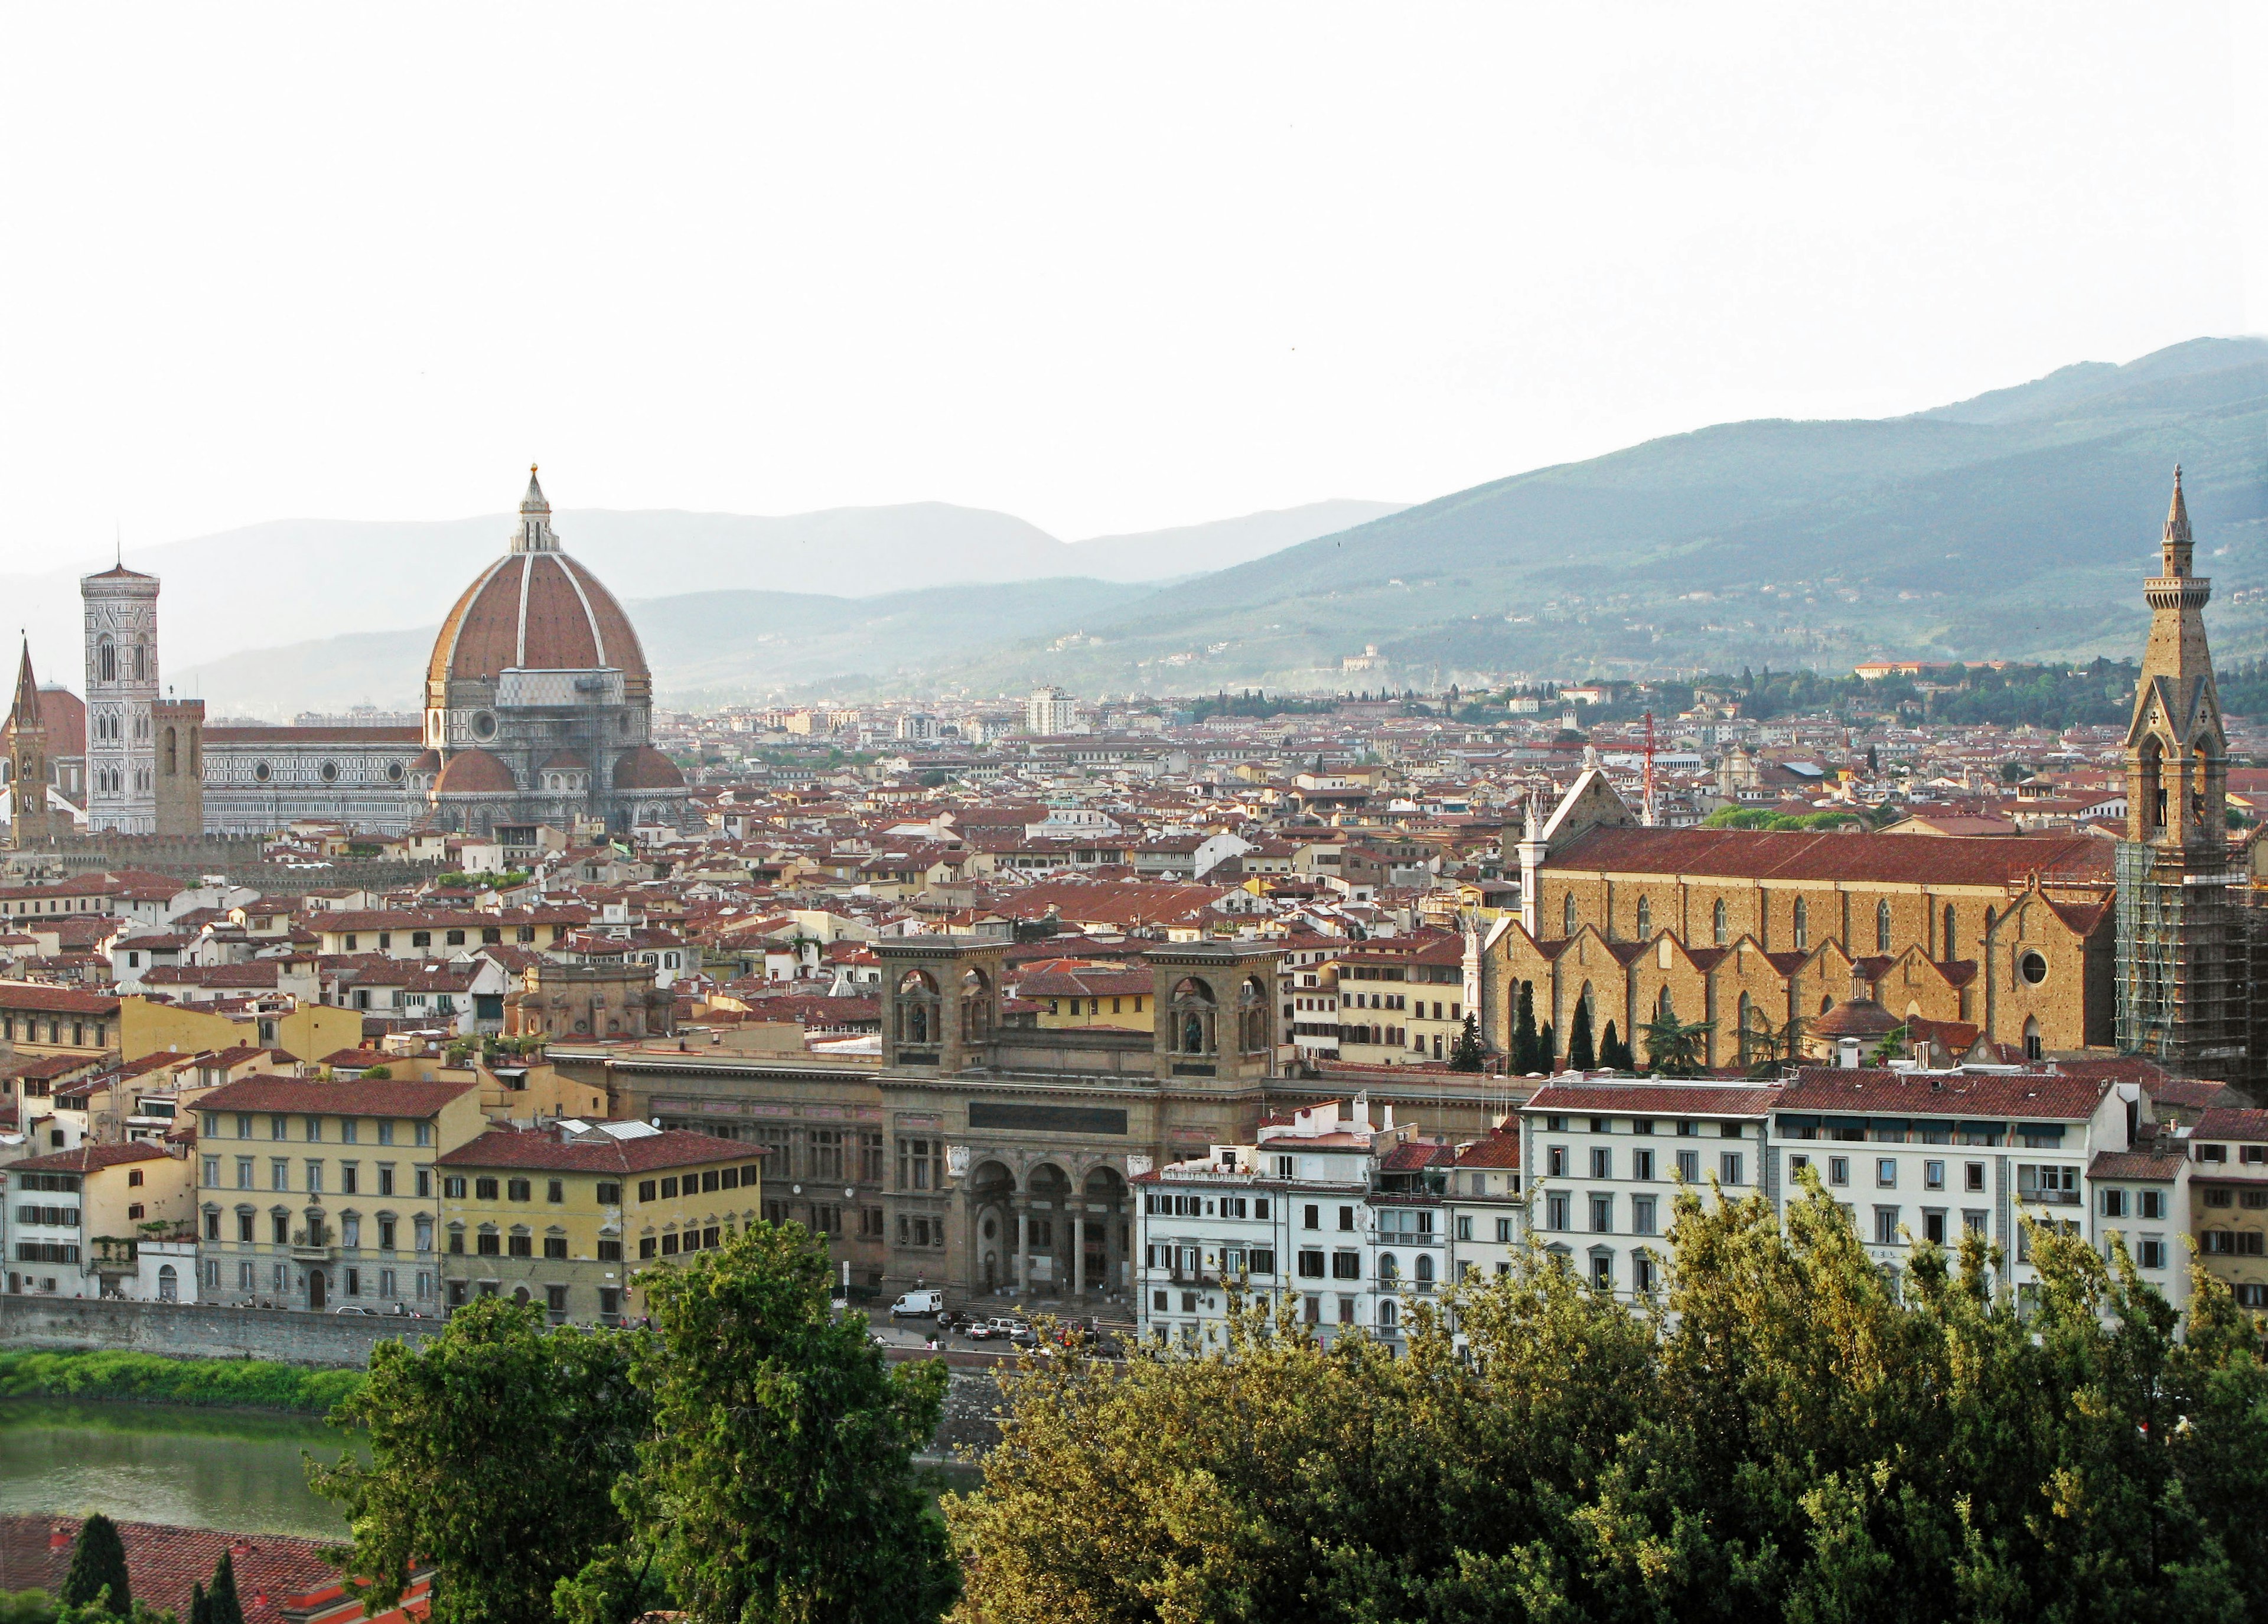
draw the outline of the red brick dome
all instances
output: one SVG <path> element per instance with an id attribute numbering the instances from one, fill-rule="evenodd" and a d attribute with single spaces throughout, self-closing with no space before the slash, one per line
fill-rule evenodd
<path id="1" fill-rule="evenodd" d="M 433 788 L 438 794 L 515 794 L 517 787 L 510 769 L 498 757 L 482 749 L 469 749 L 453 755 L 443 768 Z"/>
<path id="2" fill-rule="evenodd" d="M 488 567 L 462 593 L 439 630 L 429 664 L 429 702 L 443 702 L 439 691 L 451 679 L 493 680 L 504 669 L 558 670 L 620 669 L 633 695 L 646 692 L 651 678 L 637 635 L 617 601 L 594 575 L 561 552 L 549 523 L 550 509 L 532 473 L 511 552 Z"/>
<path id="3" fill-rule="evenodd" d="M 613 787 L 618 790 L 683 790 L 686 784 L 681 770 L 663 753 L 650 745 L 640 745 L 619 756 L 615 764 L 612 775 Z"/>

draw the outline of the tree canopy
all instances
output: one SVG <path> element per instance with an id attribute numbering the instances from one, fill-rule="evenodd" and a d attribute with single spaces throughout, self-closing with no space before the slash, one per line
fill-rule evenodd
<path id="1" fill-rule="evenodd" d="M 1788 1619 L 1816 1624 L 2243 1618 L 2268 1605 L 2268 1527 L 2256 1513 L 2268 1475 L 2268 1378 L 2258 1327 L 2200 1270 L 2186 1340 L 2118 1248 L 2108 1260 L 2077 1238 L 2041 1232 L 2031 1243 L 2040 1281 L 2021 1301 L 1997 1282 L 1999 1260 L 1974 1235 L 1955 1254 L 1921 1242 L 1896 1276 L 1874 1262 L 1840 1209 L 1812 1179 L 1783 1218 L 1767 1201 L 1681 1195 L 1658 1301 L 1620 1302 L 1540 1249 L 1504 1276 L 1411 1303 L 1404 1357 L 1355 1334 L 1323 1345 L 1288 1309 L 1241 1304 L 1223 1346 L 1149 1352 L 1120 1368 L 1059 1358 L 1027 1360 L 980 1491 L 946 1503 L 968 1584 L 965 1617 L 988 1624 L 1427 1621 Z"/>

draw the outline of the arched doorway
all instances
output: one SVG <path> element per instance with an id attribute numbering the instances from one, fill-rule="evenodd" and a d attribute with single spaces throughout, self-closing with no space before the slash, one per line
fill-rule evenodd
<path id="1" fill-rule="evenodd" d="M 1013 1282 L 1015 1234 L 1013 1206 L 1017 1186 L 1012 1172 L 999 1161 L 986 1161 L 976 1165 L 964 1186 L 964 1196 L 971 1226 L 971 1283 L 985 1293 L 993 1293 Z"/>
<path id="2" fill-rule="evenodd" d="M 319 1268 L 310 1269 L 307 1277 L 308 1302 L 310 1312 L 320 1312 L 327 1305 L 327 1286 L 324 1271 Z"/>
<path id="3" fill-rule="evenodd" d="M 1034 1294 L 1060 1294 L 1071 1282 L 1073 1218 L 1071 1205 L 1072 1187 L 1066 1172 L 1054 1164 L 1042 1164 L 1027 1174 L 1025 1214 L 1027 1254 L 1020 1284 L 1027 1286 Z"/>
<path id="4" fill-rule="evenodd" d="M 1123 1288 L 1121 1265 L 1126 1254 L 1128 1238 L 1123 1228 L 1129 1221 L 1126 1182 L 1116 1169 L 1102 1165 L 1091 1171 L 1083 1182 L 1081 1222 L 1075 1260 L 1077 1289 L 1083 1294 L 1114 1294 Z"/>

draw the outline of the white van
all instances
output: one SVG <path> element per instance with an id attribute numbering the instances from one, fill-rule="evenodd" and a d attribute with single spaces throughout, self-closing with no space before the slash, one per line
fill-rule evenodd
<path id="1" fill-rule="evenodd" d="M 919 1290 L 902 1295 L 893 1304 L 889 1312 L 891 1319 L 935 1316 L 942 1312 L 945 1306 L 943 1292 L 937 1290 Z"/>

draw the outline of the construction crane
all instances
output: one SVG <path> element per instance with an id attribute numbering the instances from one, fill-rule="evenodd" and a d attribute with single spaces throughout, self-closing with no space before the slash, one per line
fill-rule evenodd
<path id="1" fill-rule="evenodd" d="M 1649 709 L 1643 714 L 1645 730 L 1643 753 L 1643 801 L 1642 821 L 1645 827 L 1656 827 L 1658 821 L 1654 765 L 1656 747 L 1656 738 L 1653 711 Z"/>

